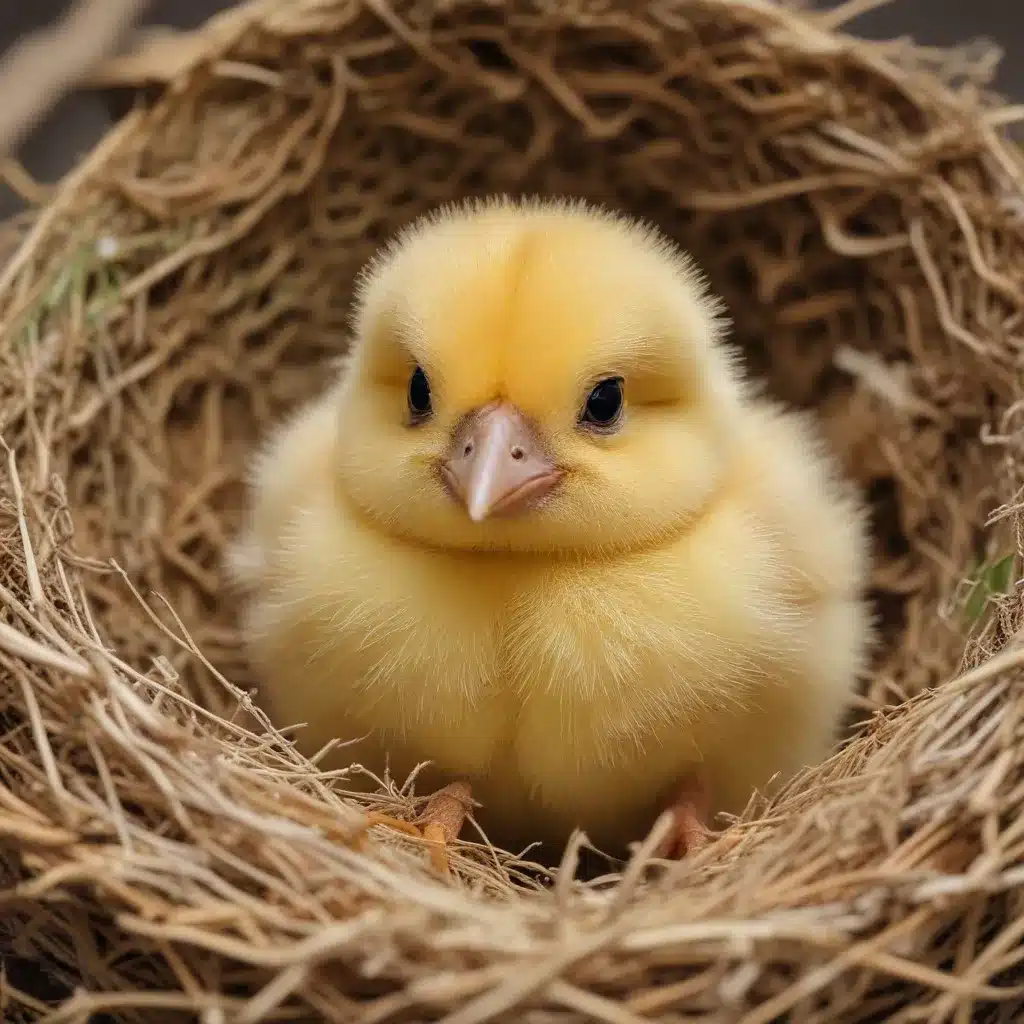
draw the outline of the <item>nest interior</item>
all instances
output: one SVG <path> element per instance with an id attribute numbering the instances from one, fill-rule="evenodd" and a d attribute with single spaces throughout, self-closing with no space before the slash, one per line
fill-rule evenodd
<path id="1" fill-rule="evenodd" d="M 836 15 L 813 17 L 751 0 L 685 0 L 667 4 L 503 2 L 296 2 L 253 4 L 214 23 L 186 67 L 150 107 L 131 114 L 41 210 L 0 280 L 2 431 L 11 456 L 2 491 L 5 553 L 0 695 L 0 873 L 15 952 L 67 988 L 63 1012 L 214 1013 L 208 1020 L 335 1019 L 568 1020 L 870 1020 L 915 1007 L 922 1020 L 1010 1004 L 1024 911 L 1013 872 L 1024 853 L 1024 704 L 1008 639 L 1020 625 L 1013 579 L 1019 540 L 1021 341 L 1024 334 L 1024 163 L 997 135 L 1002 114 L 964 58 L 841 37 Z M 726 302 L 751 370 L 789 403 L 817 409 L 830 442 L 873 505 L 876 565 L 871 583 L 883 640 L 863 695 L 866 709 L 883 708 L 971 669 L 954 684 L 875 717 L 859 740 L 780 795 L 770 815 L 738 824 L 738 845 L 653 881 L 637 867 L 597 888 L 560 880 L 553 895 L 513 891 L 516 863 L 465 853 L 453 888 L 431 877 L 411 844 L 363 842 L 364 818 L 274 731 L 250 735 L 235 723 L 251 675 L 240 654 L 219 558 L 239 519 L 243 461 L 269 424 L 323 384 L 325 366 L 344 349 L 351 284 L 358 268 L 393 231 L 440 201 L 495 192 L 577 195 L 650 219 L 695 255 Z M 49 995 L 21 980 L 0 991 L 10 1013 L 45 1017 Z M 393 809 L 408 797 L 396 790 L 374 798 Z"/>
<path id="2" fill-rule="evenodd" d="M 787 402 L 819 408 L 832 445 L 875 506 L 877 572 L 872 582 L 885 640 L 870 697 L 882 702 L 938 682 L 962 655 L 965 629 L 952 598 L 979 563 L 1007 552 L 983 533 L 987 515 L 998 502 L 995 466 L 1003 453 L 983 445 L 978 433 L 1013 392 L 1015 368 L 1001 335 L 1020 288 L 1009 279 L 987 281 L 996 308 L 974 311 L 961 243 L 949 245 L 971 215 L 955 188 L 987 172 L 947 114 L 927 111 L 882 79 L 859 81 L 856 66 L 807 68 L 797 50 L 753 64 L 745 25 L 717 24 L 714 4 L 673 29 L 656 19 L 557 26 L 550 13 L 461 8 L 438 20 L 426 55 L 394 36 L 373 42 L 375 16 L 364 12 L 343 30 L 366 45 L 365 55 L 328 36 L 294 36 L 260 81 L 221 75 L 161 106 L 137 135 L 119 146 L 106 170 L 112 223 L 78 235 L 86 248 L 100 237 L 136 248 L 81 272 L 107 278 L 110 295 L 134 307 L 136 317 L 102 328 L 75 368 L 76 405 L 58 421 L 80 551 L 117 559 L 134 581 L 167 597 L 214 663 L 240 684 L 248 671 L 233 653 L 233 610 L 224 594 L 219 555 L 239 513 L 239 462 L 271 420 L 322 383 L 324 361 L 346 347 L 345 321 L 354 274 L 380 243 L 421 211 L 453 198 L 501 191 L 583 196 L 652 220 L 695 255 L 726 302 L 751 369 Z M 141 641 L 120 593 L 101 599 L 119 651 Z M 241 42 L 237 60 L 266 62 L 256 35 Z"/>

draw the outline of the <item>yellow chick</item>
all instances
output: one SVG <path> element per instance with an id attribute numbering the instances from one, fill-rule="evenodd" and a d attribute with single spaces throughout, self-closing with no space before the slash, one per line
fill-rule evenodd
<path id="1" fill-rule="evenodd" d="M 296 742 L 310 754 L 334 738 L 351 741 L 338 758 L 402 774 L 429 760 L 428 787 L 440 789 L 420 821 L 436 852 L 458 835 L 472 798 L 489 839 L 509 849 L 537 840 L 561 844 L 575 826 L 611 853 L 644 836 L 662 809 L 673 809 L 675 830 L 660 852 L 676 857 L 702 843 L 714 812 L 740 812 L 751 796 L 827 754 L 866 651 L 870 625 L 862 596 L 867 558 L 864 517 L 804 420 L 752 394 L 724 340 L 721 313 L 691 261 L 652 229 L 580 203 L 499 199 L 448 207 L 410 226 L 365 270 L 359 282 L 352 347 L 337 383 L 280 430 L 255 463 L 252 517 L 232 556 L 237 578 L 251 590 L 243 625 L 269 710 L 280 725 L 307 723 Z"/>

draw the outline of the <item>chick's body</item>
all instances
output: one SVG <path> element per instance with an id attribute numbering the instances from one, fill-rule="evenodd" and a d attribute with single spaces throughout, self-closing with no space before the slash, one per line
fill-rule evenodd
<path id="1" fill-rule="evenodd" d="M 363 277 L 353 351 L 338 383 L 283 428 L 257 462 L 252 520 L 234 556 L 239 576 L 252 590 L 244 626 L 269 706 L 279 724 L 308 723 L 297 742 L 311 753 L 333 738 L 360 740 L 337 755 L 381 770 L 386 756 L 396 776 L 430 760 L 426 785 L 468 779 L 488 837 L 506 846 L 564 838 L 577 825 L 609 851 L 642 837 L 680 782 L 699 772 L 713 810 L 740 811 L 754 791 L 826 755 L 863 655 L 868 626 L 861 598 L 865 558 L 862 519 L 803 420 L 749 395 L 720 339 L 716 311 L 690 265 L 650 231 L 581 206 L 500 202 L 444 211 L 401 237 Z M 475 424 L 506 408 L 514 437 L 509 473 L 541 464 L 509 514 L 480 514 L 480 465 L 464 469 L 476 439 L 505 435 Z M 587 415 L 617 393 L 623 405 L 611 425 Z M 409 381 L 418 371 L 429 384 L 429 412 L 424 419 Z"/>

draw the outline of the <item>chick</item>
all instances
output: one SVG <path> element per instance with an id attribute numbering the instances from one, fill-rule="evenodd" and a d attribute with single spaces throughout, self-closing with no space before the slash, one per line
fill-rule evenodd
<path id="1" fill-rule="evenodd" d="M 488 838 L 509 849 L 537 840 L 561 844 L 576 826 L 606 851 L 623 853 L 668 808 L 676 826 L 661 852 L 676 857 L 704 842 L 713 813 L 741 811 L 751 796 L 826 755 L 865 654 L 870 626 L 862 596 L 867 557 L 864 517 L 805 421 L 752 393 L 723 339 L 724 319 L 692 262 L 652 229 L 577 202 L 495 200 L 448 207 L 411 225 L 366 268 L 359 281 L 351 350 L 337 382 L 281 429 L 255 462 L 251 519 L 232 556 L 238 579 L 250 589 L 243 626 L 269 711 L 280 724 L 307 723 L 297 742 L 310 754 L 333 738 L 355 740 L 338 757 L 402 774 L 429 760 L 429 787 L 439 789 L 420 822 L 439 855 L 458 833 L 473 800 Z"/>

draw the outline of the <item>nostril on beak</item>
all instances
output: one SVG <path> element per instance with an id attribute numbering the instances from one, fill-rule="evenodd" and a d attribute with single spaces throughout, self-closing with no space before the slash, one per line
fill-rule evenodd
<path id="1" fill-rule="evenodd" d="M 446 458 L 439 468 L 452 497 L 462 503 L 471 520 L 477 522 L 493 516 L 514 514 L 534 505 L 562 479 L 564 473 L 545 452 L 542 439 L 533 425 L 513 406 L 507 403 L 497 403 L 470 413 L 454 438 Z"/>

